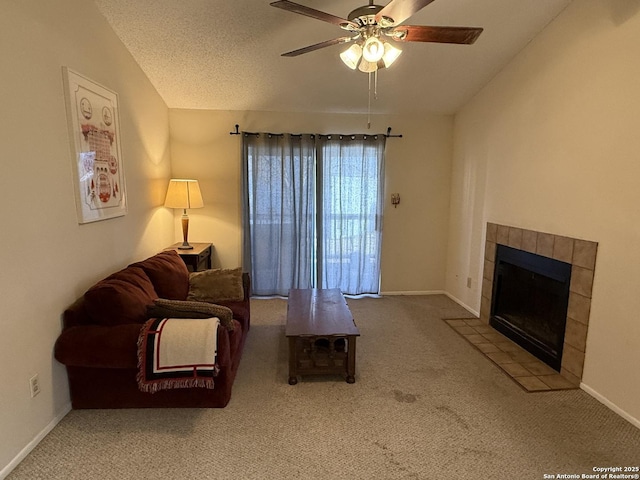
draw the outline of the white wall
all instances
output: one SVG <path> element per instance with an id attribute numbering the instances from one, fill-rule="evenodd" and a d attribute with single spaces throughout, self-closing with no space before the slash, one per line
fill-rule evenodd
<path id="1" fill-rule="evenodd" d="M 168 110 L 150 83 L 91 2 L 80 0 L 58 0 L 54 2 L 31 0 L 3 0 L 0 18 L 0 55 L 2 70 L 0 77 L 0 216 L 2 223 L 0 230 L 0 301 L 2 308 L 0 343 L 0 449 L 0 477 L 4 476 L 35 440 L 56 422 L 70 407 L 65 369 L 53 359 L 53 345 L 60 331 L 62 311 L 93 283 L 110 272 L 158 251 L 173 240 L 173 214 L 161 206 L 170 168 L 168 141 Z M 119 93 L 122 143 L 129 211 L 125 217 L 84 225 L 77 224 L 72 178 L 72 165 L 61 66 L 67 66 Z M 29 377 L 38 373 L 42 392 L 32 400 L 29 391 Z"/>
<path id="2" fill-rule="evenodd" d="M 190 211 L 189 241 L 212 242 L 215 246 L 214 266 L 228 268 L 240 265 L 242 236 L 240 199 L 241 177 L 241 137 L 228 135 L 238 123 L 241 130 L 250 131 L 305 133 L 385 133 L 390 125 L 393 134 L 402 134 L 403 138 L 388 138 L 386 152 L 386 189 L 382 260 L 382 292 L 414 292 L 443 291 L 444 281 L 448 222 L 452 120 L 450 116 L 429 115 L 417 116 L 373 116 L 371 129 L 367 130 L 366 115 L 257 112 L 232 112 L 171 109 L 170 116 L 173 175 L 177 177 L 196 177 L 201 185 L 206 208 Z M 390 204 L 391 192 L 401 194 L 401 204 L 395 209 Z M 179 221 L 180 212 L 176 212 L 176 241 L 181 240 Z"/>
<path id="3" fill-rule="evenodd" d="M 574 2 L 504 70 L 455 117 L 450 237 L 446 284 L 449 292 L 474 309 L 479 309 L 480 293 L 477 288 L 467 289 L 463 281 L 469 274 L 476 280 L 481 277 L 485 225 L 487 221 L 599 242 L 583 380 L 584 388 L 638 425 L 640 415 L 640 327 L 638 316 L 640 308 L 640 153 L 640 4 L 621 0 L 582 0 Z"/>

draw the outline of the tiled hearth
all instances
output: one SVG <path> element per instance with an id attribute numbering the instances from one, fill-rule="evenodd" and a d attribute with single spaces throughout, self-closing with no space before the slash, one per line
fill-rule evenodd
<path id="1" fill-rule="evenodd" d="M 582 378 L 597 250 L 597 243 L 589 241 L 491 223 L 487 223 L 480 319 L 446 320 L 449 324 L 528 391 L 539 391 L 572 388 L 578 387 Z M 568 309 L 560 374 L 552 369 L 490 326 L 489 322 L 495 264 L 496 249 L 499 244 L 562 261 L 571 264 L 572 268 Z"/>
<path id="2" fill-rule="evenodd" d="M 524 389 L 531 392 L 556 390 L 573 389 L 579 387 L 567 379 L 480 319 L 447 319 L 447 323 L 488 358 L 492 361 Z"/>

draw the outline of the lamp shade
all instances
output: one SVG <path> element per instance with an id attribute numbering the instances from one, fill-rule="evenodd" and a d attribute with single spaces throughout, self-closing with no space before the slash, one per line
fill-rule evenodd
<path id="1" fill-rule="evenodd" d="M 169 185 L 166 196 L 164 206 L 170 208 L 181 208 L 185 209 L 196 208 L 200 208 L 204 206 L 200 188 L 197 180 L 189 179 L 171 179 Z"/>
<path id="2" fill-rule="evenodd" d="M 358 70 L 365 73 L 371 73 L 375 72 L 378 68 L 378 66 L 376 62 L 370 62 L 363 58 L 358 65 Z"/>
<path id="3" fill-rule="evenodd" d="M 362 53 L 362 48 L 359 44 L 354 44 L 346 50 L 340 54 L 342 61 L 351 69 L 355 70 L 361 57 Z"/>
<path id="4" fill-rule="evenodd" d="M 403 52 L 397 48 L 386 42 L 384 44 L 384 54 L 382 58 L 384 63 L 385 67 L 390 67 L 400 55 Z"/>

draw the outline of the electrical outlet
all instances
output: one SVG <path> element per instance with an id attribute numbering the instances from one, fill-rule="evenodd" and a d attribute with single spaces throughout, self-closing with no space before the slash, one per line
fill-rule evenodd
<path id="1" fill-rule="evenodd" d="M 472 277 L 468 277 L 467 280 L 467 288 L 471 288 L 472 286 Z"/>
<path id="2" fill-rule="evenodd" d="M 30 378 L 30 390 L 31 396 L 32 398 L 39 394 L 40 392 L 39 382 L 38 375 L 36 374 Z"/>

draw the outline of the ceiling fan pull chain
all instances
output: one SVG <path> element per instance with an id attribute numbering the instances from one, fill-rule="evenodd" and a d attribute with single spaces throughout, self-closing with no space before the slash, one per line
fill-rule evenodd
<path id="1" fill-rule="evenodd" d="M 371 106 L 372 84 L 372 74 L 370 71 L 368 74 L 368 83 L 369 81 L 368 90 L 368 111 L 367 124 L 367 128 L 370 129 L 371 125 Z"/>
<path id="2" fill-rule="evenodd" d="M 374 72 L 374 100 L 377 100 L 378 98 L 377 94 L 378 78 L 378 70 L 377 68 Z"/>

